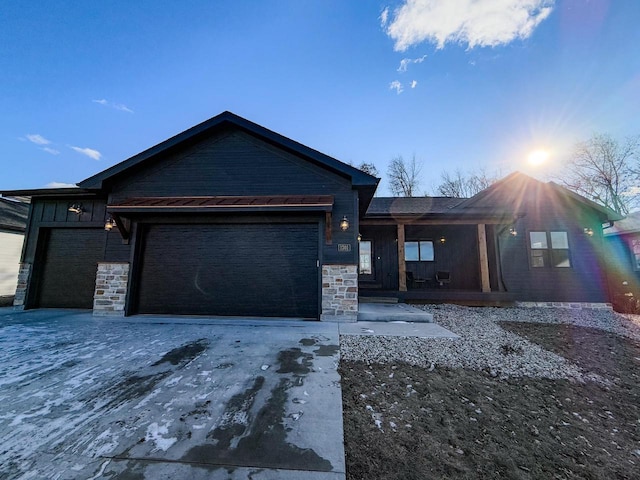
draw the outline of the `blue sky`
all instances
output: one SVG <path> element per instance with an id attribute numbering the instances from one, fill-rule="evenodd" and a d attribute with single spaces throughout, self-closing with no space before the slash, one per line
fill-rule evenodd
<path id="1" fill-rule="evenodd" d="M 640 133 L 640 2 L 636 0 L 415 0 L 378 1 L 307 0 L 249 1 L 40 1 L 22 2 L 10 0 L 0 3 L 0 189 L 35 188 L 56 184 L 76 183 L 227 109 L 347 163 L 374 162 L 383 177 L 393 156 L 415 157 L 423 166 L 421 190 L 431 191 L 443 170 L 484 168 L 506 174 L 516 169 L 542 177 L 561 168 L 573 144 L 599 131 L 619 138 Z M 552 154 L 546 167 L 535 170 L 526 163 L 528 153 L 542 147 Z M 384 179 L 379 193 L 389 194 Z"/>

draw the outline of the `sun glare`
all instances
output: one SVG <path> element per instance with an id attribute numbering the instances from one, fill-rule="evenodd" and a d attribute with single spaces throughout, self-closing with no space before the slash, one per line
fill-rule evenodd
<path id="1" fill-rule="evenodd" d="M 532 152 L 528 156 L 528 164 L 534 167 L 538 167 L 542 165 L 548 161 L 550 155 L 548 151 L 540 149 Z"/>

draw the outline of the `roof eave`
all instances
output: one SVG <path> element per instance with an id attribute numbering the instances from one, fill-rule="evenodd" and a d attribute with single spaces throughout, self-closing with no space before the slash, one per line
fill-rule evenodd
<path id="1" fill-rule="evenodd" d="M 99 193 L 99 189 L 77 188 L 43 188 L 41 189 L 35 189 L 13 190 L 0 191 L 0 195 L 4 197 L 49 197 L 72 196 L 80 196 L 95 195 Z"/>

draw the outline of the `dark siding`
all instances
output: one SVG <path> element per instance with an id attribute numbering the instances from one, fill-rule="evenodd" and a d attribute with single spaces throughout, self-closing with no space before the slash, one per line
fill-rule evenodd
<path id="1" fill-rule="evenodd" d="M 121 234 L 117 229 L 114 229 L 108 233 L 105 254 L 105 261 L 110 262 L 130 262 L 131 246 L 129 242 L 123 241 Z"/>
<path id="2" fill-rule="evenodd" d="M 406 262 L 406 270 L 413 273 L 415 277 L 428 279 L 427 287 L 435 287 L 435 273 L 440 270 L 449 271 L 451 275 L 451 282 L 447 288 L 462 290 L 480 290 L 480 282 L 477 237 L 477 229 L 476 225 L 448 226 L 428 226 L 406 225 L 405 230 L 405 241 L 430 240 L 434 242 L 434 262 Z M 373 241 L 375 278 L 368 286 L 389 290 L 399 289 L 398 274 L 397 226 L 365 226 L 360 228 L 364 239 Z M 446 243 L 442 244 L 438 240 L 444 235 Z M 367 287 L 364 281 L 362 286 Z"/>
<path id="3" fill-rule="evenodd" d="M 35 299 L 32 306 L 39 307 L 68 308 L 92 308 L 97 266 L 103 255 L 105 240 L 105 231 L 98 229 L 55 228 L 47 230 L 42 236 L 44 244 L 41 260 L 34 270 L 34 276 L 37 286 L 32 294 Z"/>
<path id="4" fill-rule="evenodd" d="M 33 198 L 31 207 L 32 211 L 29 222 L 29 229 L 25 244 L 23 262 L 33 263 L 36 255 L 37 243 L 39 236 L 39 228 L 57 227 L 64 228 L 70 227 L 97 228 L 104 225 L 105 217 L 105 199 L 83 198 L 78 199 L 74 197 L 62 200 L 58 199 L 43 199 Z M 81 203 L 86 211 L 80 215 L 68 212 L 68 206 L 72 203 Z"/>
<path id="5" fill-rule="evenodd" d="M 130 197 L 153 196 L 274 195 L 334 195 L 332 244 L 323 246 L 323 258 L 325 263 L 341 263 L 352 264 L 357 262 L 357 224 L 356 193 L 347 179 L 343 178 L 241 132 L 220 134 L 188 148 L 156 161 L 142 170 L 131 174 L 113 185 L 110 200 L 115 203 Z M 347 232 L 341 232 L 338 225 L 344 214 L 350 219 L 352 226 Z M 351 253 L 338 253 L 337 243 L 350 243 Z"/>
<path id="6" fill-rule="evenodd" d="M 248 316 L 272 316 L 318 318 L 318 244 L 319 236 L 317 224 L 207 224 L 201 225 L 155 225 L 146 228 L 143 241 L 142 264 L 138 282 L 139 288 L 138 312 L 143 313 L 157 313 Z"/>
<path id="7" fill-rule="evenodd" d="M 435 280 L 436 271 L 449 271 L 451 278 L 450 289 L 469 290 L 480 290 L 477 234 L 477 226 L 405 226 L 405 241 L 430 240 L 434 241 L 434 262 L 406 262 L 407 271 L 412 271 L 415 277 Z M 447 239 L 443 245 L 439 240 L 443 236 Z"/>
<path id="8" fill-rule="evenodd" d="M 525 301 L 578 302 L 609 302 L 605 265 L 606 259 L 604 252 L 601 224 L 601 220 L 596 214 L 574 202 L 568 203 L 554 197 L 547 196 L 537 198 L 524 205 L 527 214 L 516 223 L 518 235 L 512 238 L 506 230 L 499 238 L 504 282 L 507 291 L 516 294 L 517 300 Z M 572 265 L 570 268 L 531 268 L 529 261 L 529 231 L 567 231 Z M 584 234 L 584 227 L 591 227 L 595 233 L 592 238 Z"/>

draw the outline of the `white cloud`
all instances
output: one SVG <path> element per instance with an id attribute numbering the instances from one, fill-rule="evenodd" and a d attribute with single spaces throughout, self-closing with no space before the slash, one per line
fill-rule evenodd
<path id="1" fill-rule="evenodd" d="M 134 111 L 125 105 L 111 102 L 105 99 L 98 99 L 96 100 L 92 100 L 92 102 L 108 107 L 113 108 L 117 110 L 122 111 L 129 113 L 134 113 Z"/>
<path id="2" fill-rule="evenodd" d="M 28 134 L 24 136 L 26 137 L 26 139 L 35 144 L 40 145 L 47 145 L 51 143 L 50 141 L 38 134 Z"/>
<path id="3" fill-rule="evenodd" d="M 439 50 L 449 43 L 459 43 L 471 49 L 477 46 L 483 47 L 507 44 L 516 39 L 523 39 L 529 37 L 533 31 L 552 11 L 555 0 L 404 0 L 404 4 L 393 12 L 390 22 L 388 16 L 383 26 L 388 36 L 394 40 L 395 51 L 402 51 L 426 41 L 435 44 Z"/>
<path id="4" fill-rule="evenodd" d="M 393 90 L 395 89 L 398 95 L 402 93 L 404 89 L 402 83 L 397 80 L 395 80 L 389 84 L 389 89 Z"/>
<path id="5" fill-rule="evenodd" d="M 389 7 L 386 7 L 381 13 L 380 17 L 379 17 L 381 24 L 382 28 L 386 27 L 388 20 L 389 11 Z"/>
<path id="6" fill-rule="evenodd" d="M 100 152 L 96 150 L 89 148 L 82 148 L 75 146 L 70 146 L 68 147 L 79 153 L 95 160 L 100 160 L 102 156 Z"/>
<path id="7" fill-rule="evenodd" d="M 409 64 L 417 64 L 421 63 L 426 59 L 427 55 L 426 54 L 421 57 L 416 58 L 414 59 L 406 58 L 401 60 L 400 65 L 397 70 L 399 72 L 403 73 L 407 71 Z"/>
<path id="8" fill-rule="evenodd" d="M 61 153 L 57 150 L 53 148 L 49 147 L 42 147 L 41 150 L 53 155 L 57 155 Z"/>
<path id="9" fill-rule="evenodd" d="M 410 85 L 413 90 L 417 85 L 418 84 L 417 80 L 412 80 L 411 85 Z"/>
<path id="10" fill-rule="evenodd" d="M 59 182 L 53 181 L 45 185 L 45 188 L 74 188 L 78 187 L 74 184 L 70 183 Z"/>

